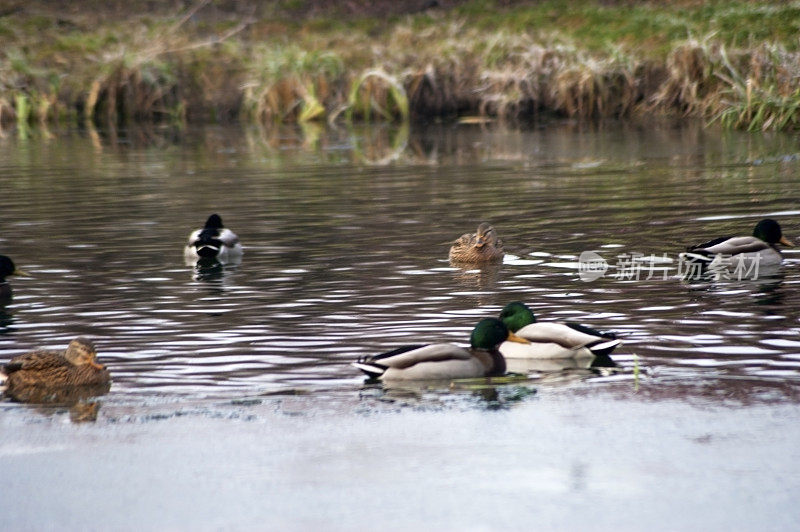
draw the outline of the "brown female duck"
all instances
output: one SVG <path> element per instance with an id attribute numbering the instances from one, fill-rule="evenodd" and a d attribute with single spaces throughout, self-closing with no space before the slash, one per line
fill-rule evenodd
<path id="1" fill-rule="evenodd" d="M 36 351 L 15 357 L 0 369 L 0 383 L 5 380 L 6 393 L 13 395 L 15 389 L 29 387 L 58 387 L 103 385 L 110 382 L 110 375 L 106 367 L 96 361 L 96 350 L 94 344 L 86 338 L 80 337 L 71 341 L 64 353 L 45 351 Z"/>
<path id="2" fill-rule="evenodd" d="M 449 253 L 449 258 L 451 262 L 460 263 L 479 263 L 498 262 L 502 261 L 504 254 L 502 241 L 499 238 L 496 231 L 489 223 L 483 222 L 478 227 L 475 234 L 464 234 L 452 244 Z"/>

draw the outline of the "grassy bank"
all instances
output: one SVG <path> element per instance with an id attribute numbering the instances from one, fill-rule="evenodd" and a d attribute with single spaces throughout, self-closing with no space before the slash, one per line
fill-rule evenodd
<path id="1" fill-rule="evenodd" d="M 582 118 L 623 117 L 652 113 L 699 117 L 731 127 L 758 129 L 797 129 L 800 121 L 800 2 L 641 2 L 457 2 L 358 2 L 295 1 L 264 4 L 241 1 L 153 2 L 155 10 L 144 16 L 122 2 L 85 1 L 64 11 L 55 1 L 35 0 L 0 9 L 0 123 L 46 121 L 117 123 L 135 120 L 202 121 L 254 120 L 267 122 L 358 120 L 457 119 L 533 120 L 546 115 Z"/>

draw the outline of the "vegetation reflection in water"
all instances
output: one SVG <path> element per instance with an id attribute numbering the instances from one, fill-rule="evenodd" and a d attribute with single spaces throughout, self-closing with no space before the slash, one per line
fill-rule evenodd
<path id="1" fill-rule="evenodd" d="M 640 394 L 655 383 L 679 394 L 687 380 L 724 380 L 738 389 L 773 390 L 793 399 L 798 375 L 797 252 L 787 251 L 781 273 L 767 282 L 684 283 L 675 278 L 620 279 L 610 274 L 587 283 L 578 276 L 578 256 L 591 249 L 611 261 L 627 252 L 673 256 L 708 234 L 747 234 L 758 219 L 774 216 L 791 239 L 800 235 L 799 213 L 789 200 L 799 180 L 796 139 L 780 135 L 723 134 L 693 126 L 615 124 L 609 127 L 559 123 L 545 130 L 523 131 L 453 125 L 417 131 L 374 126 L 364 129 L 242 129 L 91 131 L 75 134 L 32 132 L 25 138 L 9 136 L 0 142 L 5 179 L 0 186 L 7 221 L 1 249 L 33 276 L 14 281 L 15 297 L 0 325 L 0 355 L 4 360 L 34 347 L 53 347 L 78 334 L 92 336 L 101 348 L 116 381 L 105 401 L 140 401 L 152 396 L 247 397 L 300 389 L 351 389 L 362 381 L 347 363 L 364 354 L 381 352 L 406 343 L 462 340 L 481 317 L 494 316 L 510 300 L 526 301 L 543 320 L 571 320 L 618 333 L 625 341 L 615 356 L 632 391 L 634 352 L 638 358 Z M 182 263 L 182 247 L 190 230 L 215 211 L 240 235 L 246 253 L 240 266 L 203 275 Z M 450 243 L 481 221 L 490 221 L 502 236 L 507 254 L 502 266 L 456 269 L 446 261 Z M 553 378 L 544 372 L 533 374 L 543 386 Z M 590 374 L 595 381 L 614 377 Z"/>

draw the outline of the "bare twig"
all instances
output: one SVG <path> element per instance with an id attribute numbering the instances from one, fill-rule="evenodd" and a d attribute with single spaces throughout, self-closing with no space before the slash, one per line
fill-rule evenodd
<path id="1" fill-rule="evenodd" d="M 196 49 L 214 45 L 222 42 L 245 29 L 249 25 L 253 22 L 252 18 L 244 21 L 221 36 L 175 48 L 166 49 L 154 54 L 156 56 L 164 54 Z"/>
<path id="2" fill-rule="evenodd" d="M 170 28 L 170 32 L 174 32 L 184 24 L 201 9 L 210 3 L 210 0 L 203 0 L 199 2 L 191 9 L 178 21 Z"/>

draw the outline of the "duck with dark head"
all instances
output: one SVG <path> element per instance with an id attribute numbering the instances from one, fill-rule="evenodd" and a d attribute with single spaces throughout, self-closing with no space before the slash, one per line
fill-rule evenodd
<path id="1" fill-rule="evenodd" d="M 212 214 L 207 220 L 203 228 L 195 230 L 190 235 L 184 253 L 187 263 L 193 263 L 199 260 L 216 260 L 223 264 L 240 262 L 243 253 L 243 249 L 238 237 L 234 232 L 224 226 L 221 217 L 217 214 Z"/>
<path id="2" fill-rule="evenodd" d="M 12 260 L 8 257 L 4 255 L 0 255 L 0 308 L 11 301 L 12 295 L 12 289 L 10 283 L 7 282 L 6 277 L 13 275 L 20 275 L 27 276 L 28 274 L 17 268 Z"/>
<path id="3" fill-rule="evenodd" d="M 529 343 L 510 332 L 503 322 L 495 318 L 487 318 L 480 321 L 474 328 L 470 336 L 470 347 L 466 348 L 450 343 L 436 343 L 425 345 L 412 345 L 401 347 L 385 353 L 363 357 L 351 364 L 373 380 L 394 381 L 419 380 L 444 380 L 501 376 L 506 373 L 506 362 L 497 347 L 506 341 Z"/>
<path id="4" fill-rule="evenodd" d="M 696 263 L 704 267 L 714 268 L 722 257 L 726 257 L 736 262 L 742 262 L 748 265 L 754 262 L 761 266 L 777 266 L 781 264 L 783 257 L 778 244 L 788 247 L 794 247 L 794 243 L 783 235 L 781 225 L 773 219 L 763 219 L 757 223 L 751 236 L 720 237 L 706 242 L 688 247 L 686 252 L 680 254 L 681 261 Z"/>

